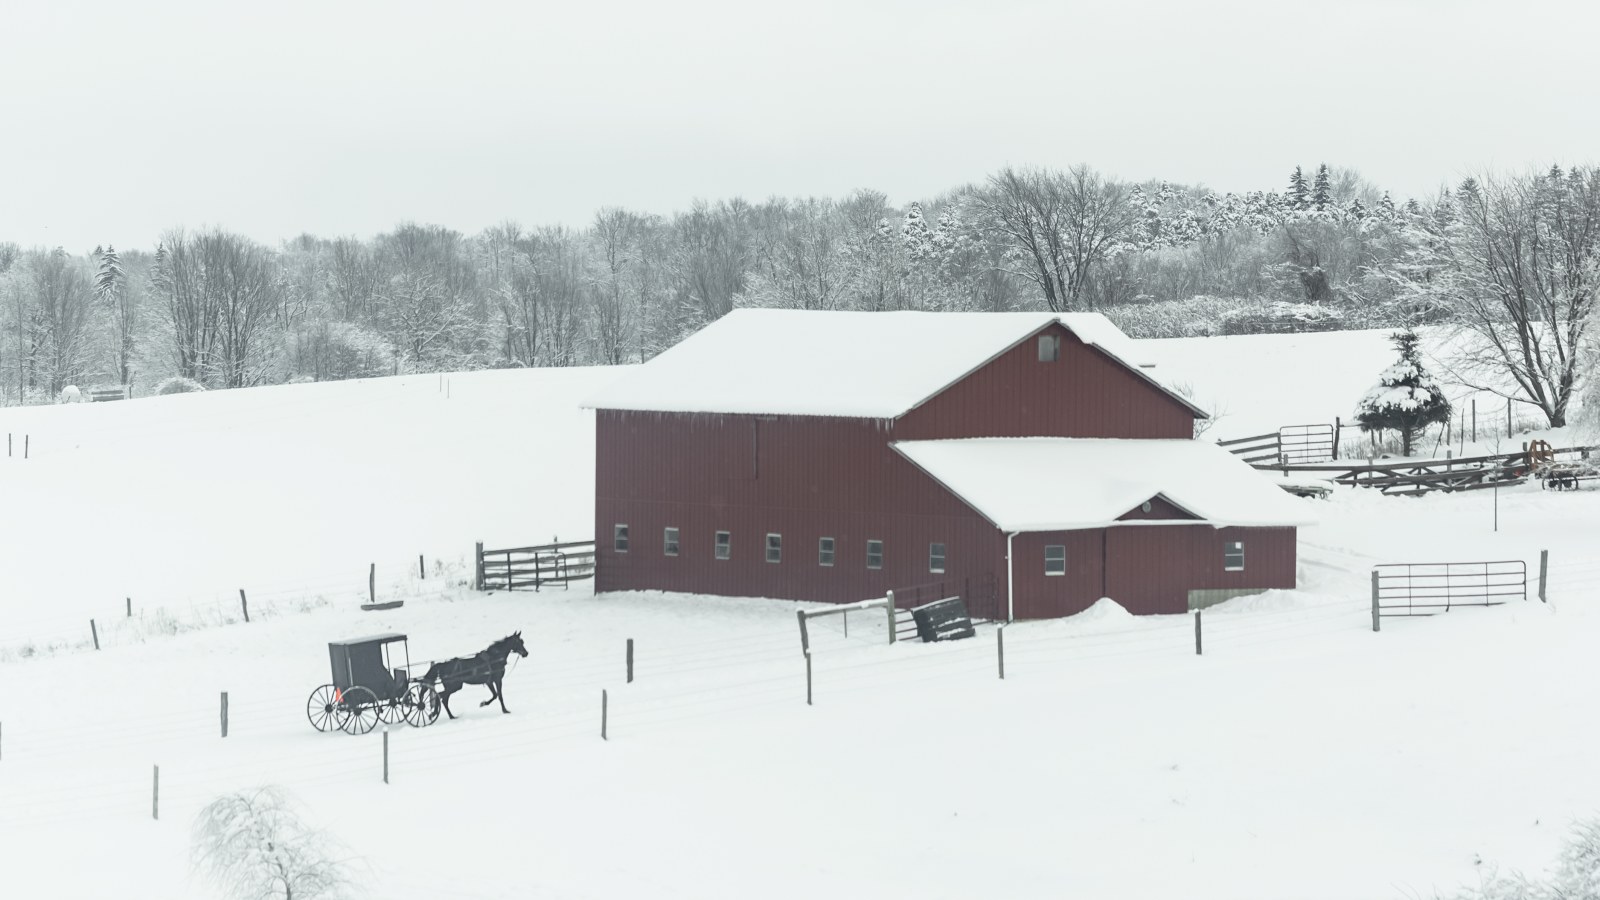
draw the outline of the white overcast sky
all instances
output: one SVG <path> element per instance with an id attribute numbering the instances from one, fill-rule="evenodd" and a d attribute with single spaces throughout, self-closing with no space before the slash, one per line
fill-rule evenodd
<path id="1" fill-rule="evenodd" d="M 841 195 L 861 186 L 883 190 L 898 205 L 974 180 L 1008 163 L 1066 167 L 1079 161 L 1125 179 L 1165 178 L 1227 190 L 1280 189 L 1294 164 L 1350 166 L 1400 196 L 1427 193 L 1472 171 L 1596 161 L 1600 124 L 1599 3 L 1360 0 L 1356 2 L 1030 2 L 1026 0 L 791 0 L 787 2 L 436 2 L 155 0 L 108 2 L 0 0 L 0 239 L 83 251 L 101 243 L 148 248 L 169 227 L 219 225 L 273 244 L 299 233 L 369 237 L 404 220 L 438 223 L 470 234 L 500 222 L 583 224 L 605 204 L 670 214 L 699 198 Z"/>

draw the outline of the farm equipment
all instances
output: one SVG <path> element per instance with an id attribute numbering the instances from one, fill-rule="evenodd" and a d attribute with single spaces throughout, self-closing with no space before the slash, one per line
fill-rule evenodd
<path id="1" fill-rule="evenodd" d="M 426 727 L 438 718 L 441 702 L 433 686 L 410 676 L 409 649 L 406 634 L 390 633 L 329 643 L 331 682 L 313 690 L 307 701 L 307 715 L 313 727 L 322 732 L 342 730 L 350 734 L 365 734 L 379 723 L 396 724 L 403 721 L 415 727 Z M 404 657 L 404 665 L 394 666 L 397 656 Z"/>

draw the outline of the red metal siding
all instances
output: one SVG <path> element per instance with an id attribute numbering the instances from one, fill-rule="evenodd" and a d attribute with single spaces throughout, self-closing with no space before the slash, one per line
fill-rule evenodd
<path id="1" fill-rule="evenodd" d="M 1203 525 L 1150 525 L 1080 531 L 1021 534 L 1014 539 L 1015 611 L 1017 618 L 1049 618 L 1076 614 L 1104 595 L 1136 614 L 1167 614 L 1187 612 L 1189 590 L 1294 588 L 1296 532 L 1293 528 L 1214 528 Z M 1044 575 L 1045 546 L 1066 545 L 1067 575 Z M 1242 572 L 1224 572 L 1224 543 L 1241 540 L 1245 546 L 1246 566 Z"/>
<path id="2" fill-rule="evenodd" d="M 1139 526 L 1108 529 L 1106 594 L 1134 613 L 1180 613 L 1188 611 L 1188 591 L 1202 589 L 1249 589 L 1294 588 L 1296 533 L 1295 528 L 1214 528 L 1202 525 Z M 1237 572 L 1224 572 L 1224 543 L 1239 540 L 1245 544 L 1246 568 Z"/>
<path id="3" fill-rule="evenodd" d="M 597 591 L 653 589 L 726 595 L 847 602 L 883 595 L 888 590 L 935 581 L 994 577 L 996 531 L 984 519 L 891 449 L 882 422 L 808 417 L 682 416 L 602 410 L 597 412 L 596 521 L 599 559 Z M 882 540 L 886 548 L 883 569 L 866 569 L 866 541 Z M 763 543 L 767 533 L 782 534 L 782 562 L 766 563 Z M 832 568 L 818 565 L 818 538 L 835 537 L 836 559 Z M 945 573 L 929 572 L 929 544 L 946 543 Z M 680 528 L 680 556 L 663 555 L 662 529 Z M 714 532 L 732 533 L 731 559 L 714 560 Z M 616 554 L 611 539 L 615 524 L 630 526 L 629 552 Z"/>
<path id="4" fill-rule="evenodd" d="M 1043 332 L 1061 336 L 1060 358 L 1053 362 L 1038 362 L 1036 336 L 1027 339 L 899 419 L 893 432 L 896 440 L 936 439 L 940 438 L 1046 436 L 1132 438 L 1192 438 L 1194 415 L 1187 407 L 1098 350 L 1082 342 L 1061 326 L 1054 324 Z"/>

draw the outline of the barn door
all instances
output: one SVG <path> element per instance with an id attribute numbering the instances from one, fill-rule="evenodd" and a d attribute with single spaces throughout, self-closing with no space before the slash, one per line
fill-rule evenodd
<path id="1" fill-rule="evenodd" d="M 1198 529 L 1194 526 L 1141 526 L 1109 528 L 1104 531 L 1104 574 L 1105 594 L 1134 614 L 1172 614 L 1188 612 L 1188 587 L 1193 583 L 1191 541 Z"/>

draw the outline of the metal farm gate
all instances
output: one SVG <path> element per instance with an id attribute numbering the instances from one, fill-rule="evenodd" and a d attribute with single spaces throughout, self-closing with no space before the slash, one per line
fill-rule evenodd
<path id="1" fill-rule="evenodd" d="M 1378 630 L 1378 619 L 1386 617 L 1432 615 L 1458 607 L 1497 606 L 1513 600 L 1527 600 L 1527 564 L 1521 560 L 1504 561 L 1382 564 L 1373 567 L 1372 579 L 1374 630 Z"/>

